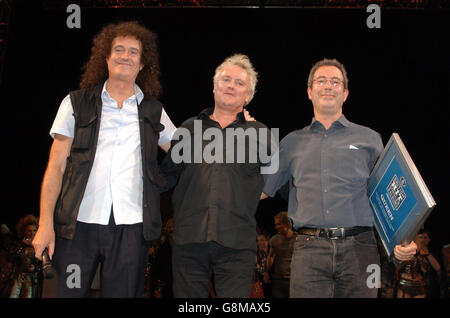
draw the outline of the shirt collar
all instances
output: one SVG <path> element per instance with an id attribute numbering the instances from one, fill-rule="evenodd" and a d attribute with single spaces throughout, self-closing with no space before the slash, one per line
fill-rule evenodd
<path id="1" fill-rule="evenodd" d="M 346 117 L 342 114 L 340 118 L 336 121 L 339 122 L 342 126 L 346 127 L 349 127 L 351 123 L 350 122 Z"/>
<path id="2" fill-rule="evenodd" d="M 213 112 L 213 108 L 211 107 L 203 109 L 199 114 L 198 113 L 197 119 L 201 119 L 208 118 Z"/>
<path id="3" fill-rule="evenodd" d="M 342 114 L 339 119 L 334 122 L 333 123 L 331 127 L 335 126 L 336 128 L 336 125 L 343 127 L 349 127 L 351 123 L 346 117 Z M 313 117 L 312 120 L 310 127 L 313 128 L 323 127 L 323 125 Z"/>
<path id="4" fill-rule="evenodd" d="M 202 119 L 209 118 L 209 116 L 213 113 L 214 109 L 213 107 L 208 107 L 210 108 L 205 108 L 205 109 L 201 111 L 197 117 L 198 119 Z M 246 120 L 243 111 L 237 114 L 237 122 L 243 123 L 247 121 Z"/>
<path id="5" fill-rule="evenodd" d="M 137 98 L 139 104 L 141 102 L 144 97 L 144 95 L 142 91 L 138 85 L 136 84 L 134 84 L 134 90 L 135 94 L 129 97 L 128 99 L 132 99 Z M 108 80 L 106 80 L 104 84 L 102 89 L 101 96 L 109 99 L 113 99 L 112 98 L 106 89 L 107 84 Z"/>

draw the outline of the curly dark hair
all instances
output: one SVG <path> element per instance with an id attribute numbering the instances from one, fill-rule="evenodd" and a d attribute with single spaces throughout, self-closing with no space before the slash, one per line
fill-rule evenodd
<path id="1" fill-rule="evenodd" d="M 113 40 L 117 37 L 131 36 L 139 40 L 142 46 L 141 61 L 143 68 L 139 73 L 136 79 L 136 83 L 141 89 L 146 96 L 157 97 L 161 94 L 161 85 L 159 79 L 160 74 L 158 44 L 157 35 L 140 24 L 136 20 L 106 25 L 94 38 L 90 57 L 88 61 L 82 68 L 83 72 L 80 83 L 80 88 L 91 88 L 105 81 L 108 77 L 108 70 L 106 61 L 110 55 Z"/>

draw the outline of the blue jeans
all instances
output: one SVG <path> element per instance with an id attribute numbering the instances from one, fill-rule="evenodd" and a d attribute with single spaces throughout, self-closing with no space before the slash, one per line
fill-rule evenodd
<path id="1" fill-rule="evenodd" d="M 216 296 L 219 298 L 249 298 L 251 293 L 252 277 L 255 262 L 256 252 L 252 250 L 239 250 L 226 247 L 212 241 L 204 243 L 196 243 L 181 245 L 174 244 L 172 252 L 173 272 L 173 290 L 175 298 L 208 298 L 209 294 L 210 280 L 213 274 Z"/>
<path id="2" fill-rule="evenodd" d="M 371 298 L 377 297 L 378 289 L 373 287 L 372 279 L 375 271 L 372 269 L 377 268 L 380 274 L 380 262 L 376 239 L 373 232 L 369 231 L 343 239 L 334 240 L 306 235 L 298 235 L 294 248 L 291 264 L 290 298 L 332 298 L 355 297 Z"/>

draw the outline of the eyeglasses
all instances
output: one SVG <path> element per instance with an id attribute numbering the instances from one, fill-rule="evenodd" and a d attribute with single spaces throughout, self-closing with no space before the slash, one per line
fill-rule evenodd
<path id="1" fill-rule="evenodd" d="M 342 80 L 336 78 L 328 79 L 323 77 L 315 79 L 312 81 L 315 82 L 318 86 L 322 87 L 326 85 L 328 81 L 331 85 L 333 87 L 337 87 L 344 83 L 342 82 L 344 81 L 340 81 Z"/>

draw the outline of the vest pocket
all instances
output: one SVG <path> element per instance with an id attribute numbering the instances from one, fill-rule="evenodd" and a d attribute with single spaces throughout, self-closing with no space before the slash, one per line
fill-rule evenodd
<path id="1" fill-rule="evenodd" d="M 75 133 L 73 142 L 72 149 L 88 149 L 92 146 L 95 133 L 95 129 L 97 121 L 97 114 L 95 114 L 90 117 L 85 117 L 81 116 L 77 113 L 74 113 L 75 121 Z"/>

